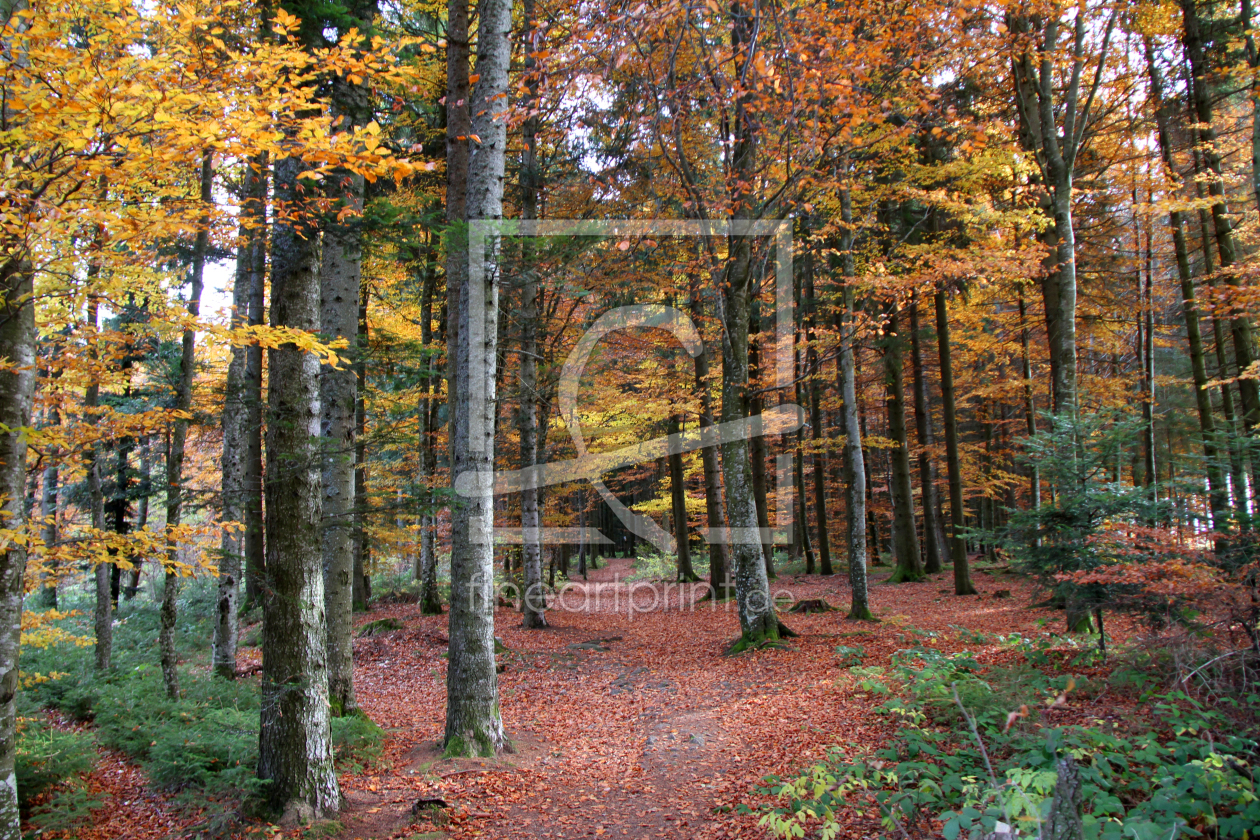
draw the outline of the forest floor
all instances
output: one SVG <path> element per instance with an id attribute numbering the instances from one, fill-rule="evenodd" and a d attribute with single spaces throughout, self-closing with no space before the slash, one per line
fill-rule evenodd
<path id="1" fill-rule="evenodd" d="M 422 616 L 417 605 L 397 604 L 374 608 L 361 622 L 393 617 L 403 629 L 355 640 L 356 692 L 360 705 L 387 733 L 384 756 L 371 770 L 341 777 L 347 805 L 337 823 L 292 836 L 355 840 L 465 838 L 700 838 L 767 837 L 754 814 L 738 814 L 739 805 L 766 802 L 754 792 L 765 775 L 793 773 L 825 754 L 834 745 L 859 754 L 884 745 L 896 723 L 872 712 L 878 702 L 857 687 L 835 647 L 861 647 L 864 665 L 886 665 L 893 652 L 919 643 L 973 652 L 981 662 L 1001 662 L 1011 652 L 997 643 L 987 648 L 962 632 L 1038 634 L 1061 627 L 1062 613 L 1030 609 L 1031 585 L 1011 575 L 976 573 L 978 597 L 955 598 L 949 571 L 915 584 L 872 585 L 871 600 L 879 622 L 849 622 L 843 612 L 783 615 L 784 622 L 800 635 L 785 647 L 726 656 L 723 651 L 739 634 L 734 604 L 695 603 L 674 584 L 625 581 L 634 572 L 632 559 L 614 559 L 568 587 L 562 608 L 549 611 L 550 630 L 525 631 L 515 610 L 502 606 L 496 614 L 496 633 L 508 650 L 500 656 L 500 708 L 514 751 L 494 760 L 444 759 L 441 751 L 445 698 L 446 616 Z M 850 596 L 844 576 L 781 576 L 771 584 L 776 596 L 798 600 L 821 598 L 845 610 Z M 97 816 L 92 837 L 131 837 L 125 809 Z M 844 837 L 867 838 L 881 835 L 876 813 L 846 813 Z M 128 788 L 110 791 L 115 801 L 144 796 L 143 778 L 130 775 Z M 448 808 L 412 812 L 418 799 L 441 799 Z M 1121 639 L 1131 629 L 1114 620 L 1108 635 Z M 169 836 L 170 822 L 163 829 L 134 836 Z M 873 584 L 890 570 L 874 568 Z"/>

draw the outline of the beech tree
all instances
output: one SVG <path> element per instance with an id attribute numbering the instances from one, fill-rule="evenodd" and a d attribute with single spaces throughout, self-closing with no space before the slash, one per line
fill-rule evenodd
<path id="1" fill-rule="evenodd" d="M 448 753 L 460 755 L 493 755 L 503 748 L 506 740 L 500 715 L 494 645 L 493 540 L 494 514 L 493 493 L 496 363 L 498 327 L 499 236 L 492 232 L 486 239 L 487 253 L 469 254 L 469 265 L 480 268 L 458 277 L 458 335 L 455 353 L 452 469 L 456 477 L 469 473 L 478 476 L 474 493 L 452 512 L 451 593 L 445 743 Z M 471 130 L 462 142 L 475 143 L 468 153 L 466 218 L 469 223 L 501 220 L 507 132 L 504 119 L 510 55 L 511 0 L 481 0 L 478 10 L 477 80 L 470 98 Z"/>

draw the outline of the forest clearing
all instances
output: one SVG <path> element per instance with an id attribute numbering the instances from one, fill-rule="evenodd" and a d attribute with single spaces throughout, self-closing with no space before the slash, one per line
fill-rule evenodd
<path id="1" fill-rule="evenodd" d="M 650 837 L 953 840 L 1253 840 L 1260 825 L 1260 345 L 1260 58 L 1252 0 L 612 0 L 574 4 L 549 0 L 2 0 L 0 13 L 0 839 Z"/>

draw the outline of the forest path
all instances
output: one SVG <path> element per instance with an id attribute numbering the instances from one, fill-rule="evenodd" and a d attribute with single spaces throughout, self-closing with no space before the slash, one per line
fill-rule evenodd
<path id="1" fill-rule="evenodd" d="M 570 586 L 562 608 L 549 611 L 550 630 L 524 631 L 514 610 L 499 608 L 495 631 L 508 648 L 499 682 L 504 723 L 518 750 L 495 761 L 441 759 L 440 747 L 445 699 L 446 616 L 421 616 L 413 604 L 374 609 L 366 621 L 392 616 L 403 620 L 403 630 L 356 641 L 356 691 L 362 707 L 390 733 L 381 769 L 342 777 L 348 803 L 341 838 L 489 837 L 493 838 L 666 837 L 694 838 L 765 837 L 754 817 L 731 813 L 740 803 L 760 801 L 752 791 L 766 773 L 789 772 L 823 756 L 830 744 L 879 745 L 890 734 L 887 720 L 870 714 L 870 698 L 852 690 L 849 675 L 834 651 L 838 644 L 865 649 L 865 664 L 882 664 L 895 649 L 913 644 L 907 626 L 938 631 L 945 647 L 955 625 L 1000 632 L 1032 628 L 1043 613 L 1027 611 L 1027 592 L 996 600 L 994 590 L 1022 586 L 979 578 L 987 597 L 958 599 L 948 595 L 947 577 L 872 590 L 880 624 L 848 622 L 841 612 L 784 617 L 799 634 L 790 648 L 725 657 L 722 650 L 739 634 L 734 605 L 696 604 L 663 583 L 625 583 L 633 561 L 619 558 Z M 773 590 L 796 599 L 823 598 L 846 607 L 849 593 L 842 577 L 798 576 L 775 580 Z M 453 805 L 448 814 L 412 816 L 411 806 L 420 797 L 440 798 Z M 854 824 L 855 836 L 875 836 L 876 826 Z"/>

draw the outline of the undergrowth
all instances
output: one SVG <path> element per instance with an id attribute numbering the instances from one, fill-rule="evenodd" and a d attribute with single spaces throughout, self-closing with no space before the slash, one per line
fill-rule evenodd
<path id="1" fill-rule="evenodd" d="M 18 695 L 23 716 L 34 716 L 24 724 L 17 749 L 33 757 L 27 767 L 35 786 L 18 779 L 24 794 L 60 786 L 61 793 L 50 803 L 60 812 L 73 803 L 74 784 L 62 784 L 87 770 L 94 756 L 94 744 L 119 751 L 140 765 L 153 785 L 198 810 L 210 802 L 238 802 L 258 793 L 259 678 L 226 680 L 213 676 L 208 669 L 210 625 L 215 594 L 212 581 L 185 586 L 177 642 L 181 663 L 182 696 L 174 701 L 166 695 L 154 645 L 159 620 L 157 604 L 133 602 L 121 604 L 114 634 L 113 668 L 104 674 L 95 670 L 92 648 L 66 644 L 24 651 L 23 666 L 25 672 L 59 672 L 59 678 L 33 682 Z M 332 720 L 332 738 L 339 769 L 356 773 L 380 758 L 384 732 L 364 716 L 348 716 Z M 40 708 L 56 709 L 76 721 L 90 723 L 91 735 L 54 731 L 37 718 Z M 91 634 L 84 616 L 63 620 L 66 631 L 85 636 Z"/>
<path id="2" fill-rule="evenodd" d="M 887 836 L 981 839 L 1014 828 L 1011 837 L 1040 838 L 1054 799 L 1060 759 L 1073 758 L 1078 768 L 1085 840 L 1175 840 L 1180 837 L 1250 838 L 1260 820 L 1254 766 L 1258 741 L 1236 725 L 1238 706 L 1260 707 L 1260 698 L 1253 693 L 1208 704 L 1180 690 L 1145 691 L 1139 700 L 1140 712 L 1124 718 L 1066 724 L 1060 711 L 1103 688 L 1071 674 L 1072 661 L 1056 664 L 1047 645 L 1012 636 L 990 638 L 1021 650 L 1024 662 L 1006 667 L 984 667 L 969 653 L 949 654 L 921 645 L 896 652 L 888 668 L 852 666 L 860 687 L 882 702 L 877 711 L 897 721 L 897 734 L 886 748 L 862 757 L 835 746 L 827 758 L 789 778 L 767 777 L 761 793 L 776 796 L 781 806 L 765 810 L 761 822 L 780 838 L 814 836 L 827 840 L 840 836 L 838 812 L 863 798 L 874 802 Z"/>

